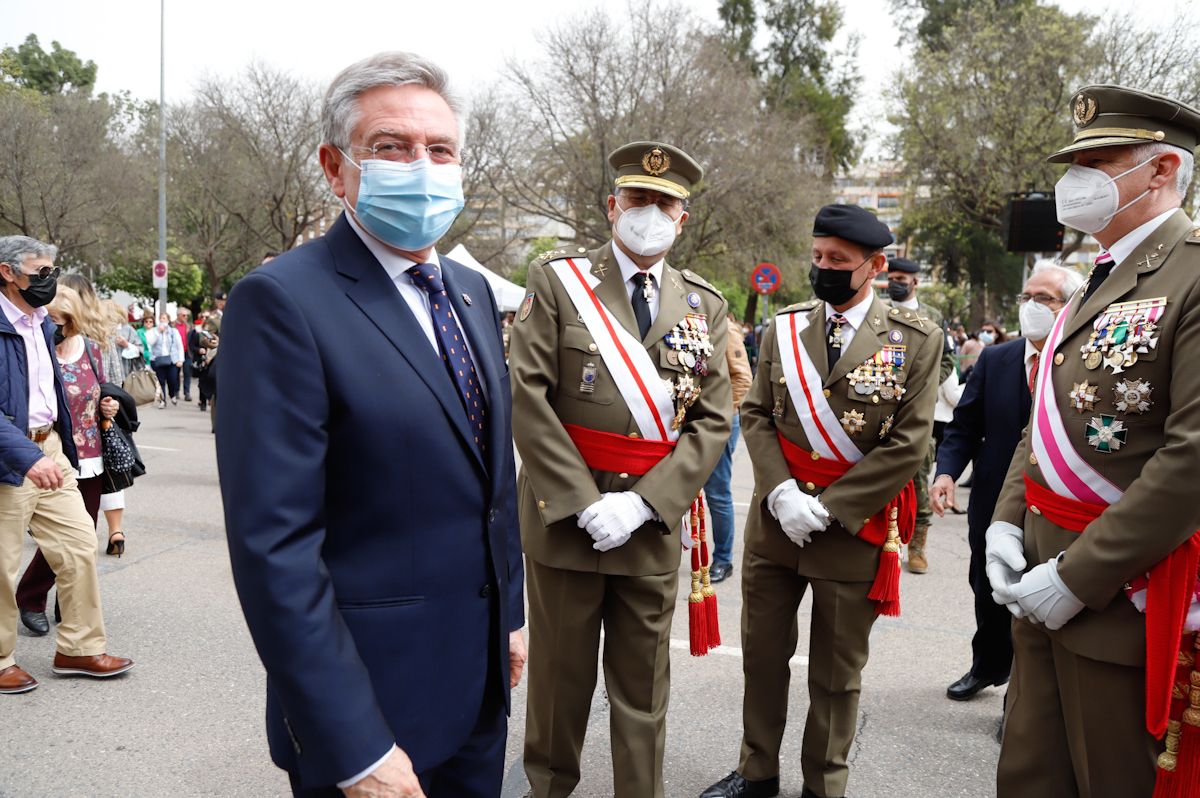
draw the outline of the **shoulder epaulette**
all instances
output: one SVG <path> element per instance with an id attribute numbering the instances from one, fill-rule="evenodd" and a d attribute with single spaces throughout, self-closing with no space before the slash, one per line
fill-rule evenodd
<path id="1" fill-rule="evenodd" d="M 1195 227 L 1197 228 L 1193 229 L 1186 240 L 1186 243 L 1193 244 L 1200 244 L 1200 227 Z"/>
<path id="2" fill-rule="evenodd" d="M 892 308 L 889 312 L 889 319 L 900 322 L 928 334 L 940 329 L 940 325 L 932 320 L 916 311 L 900 308 Z"/>
<path id="3" fill-rule="evenodd" d="M 809 300 L 787 306 L 778 311 L 780 313 L 805 312 L 811 311 L 820 304 L 819 300 Z"/>
<path id="4" fill-rule="evenodd" d="M 720 298 L 725 298 L 719 290 L 690 269 L 682 269 L 680 272 L 686 281 L 706 289 Z"/>
<path id="5" fill-rule="evenodd" d="M 555 248 L 539 255 L 535 258 L 534 263 L 543 264 L 574 254 L 571 249 L 565 248 Z M 580 248 L 580 252 L 584 252 L 587 250 Z"/>

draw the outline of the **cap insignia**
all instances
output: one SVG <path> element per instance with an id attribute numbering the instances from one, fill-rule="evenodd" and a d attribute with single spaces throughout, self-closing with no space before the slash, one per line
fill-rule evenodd
<path id="1" fill-rule="evenodd" d="M 670 164 L 670 159 L 667 153 L 657 146 L 651 150 L 645 153 L 642 159 L 642 166 L 645 172 L 654 176 L 658 176 L 668 171 Z"/>
<path id="2" fill-rule="evenodd" d="M 1082 93 L 1076 97 L 1073 108 L 1073 118 L 1077 127 L 1086 127 L 1095 119 L 1098 108 L 1096 100 L 1089 95 Z"/>

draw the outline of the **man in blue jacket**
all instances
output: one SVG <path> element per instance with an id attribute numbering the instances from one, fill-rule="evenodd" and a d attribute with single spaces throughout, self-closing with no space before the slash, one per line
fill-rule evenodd
<path id="1" fill-rule="evenodd" d="M 64 386 L 54 351 L 55 326 L 44 307 L 55 297 L 58 270 L 53 263 L 57 248 L 26 236 L 0 236 L 0 415 L 0 572 L 0 694 L 25 693 L 39 686 L 37 681 L 14 662 L 18 615 L 15 592 L 25 532 L 28 528 L 56 575 L 62 620 L 58 627 L 53 672 L 59 675 L 80 675 L 103 678 L 123 674 L 133 666 L 132 660 L 107 655 L 96 565 L 95 529 L 77 485 L 78 460 Z"/>
<path id="2" fill-rule="evenodd" d="M 519 680 L 525 659 L 522 561 L 516 510 L 509 385 L 494 299 L 483 276 L 438 254 L 435 247 L 463 206 L 460 159 L 461 113 L 441 68 L 408 53 L 383 53 L 358 62 L 337 75 L 323 100 L 320 160 L 330 187 L 347 209 L 325 236 L 260 266 L 235 286 L 222 320 L 217 451 L 233 574 L 248 625 L 267 673 L 267 726 L 272 759 L 288 773 L 298 796 L 495 798 L 501 789 L 510 688 Z"/>
<path id="3" fill-rule="evenodd" d="M 987 687 L 1007 683 L 1013 658 L 1010 611 L 992 600 L 992 589 L 984 570 L 985 536 L 1014 451 L 1030 416 L 1031 389 L 1043 345 L 1058 312 L 1084 279 L 1079 273 L 1053 264 L 1034 269 L 1020 296 L 1020 324 L 1023 337 L 995 346 L 985 347 L 969 377 L 938 452 L 937 475 L 930 491 L 932 508 L 941 516 L 946 507 L 955 507 L 954 485 L 969 463 L 974 462 L 972 491 L 968 508 L 968 535 L 971 553 L 968 577 L 975 597 L 976 632 L 972 640 L 973 658 L 971 669 L 946 690 L 952 700 L 968 700 Z"/>

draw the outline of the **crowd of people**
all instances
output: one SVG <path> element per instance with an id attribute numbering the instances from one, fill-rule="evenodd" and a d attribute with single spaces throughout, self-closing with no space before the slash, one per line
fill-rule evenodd
<path id="1" fill-rule="evenodd" d="M 1103 250 L 1087 277 L 1056 264 L 1034 269 L 1018 298 L 1021 337 L 988 320 L 972 336 L 922 301 L 919 263 L 884 255 L 896 238 L 874 214 L 856 205 L 826 204 L 812 219 L 811 301 L 783 307 L 758 332 L 732 318 L 724 296 L 693 270 L 668 262 L 705 167 L 667 141 L 631 141 L 608 153 L 607 242 L 551 250 L 533 261 L 517 315 L 502 321 L 484 277 L 436 251 L 463 206 L 461 107 L 439 66 L 409 53 L 381 53 L 345 68 L 322 102 L 320 167 L 346 212 L 320 237 L 244 276 L 208 319 L 112 313 L 87 285 L 60 285 L 53 246 L 19 236 L 0 240 L 0 574 L 0 692 L 25 693 L 38 685 L 13 659 L 17 618 L 46 633 L 46 593 L 56 578 L 61 602 L 55 673 L 108 678 L 134 665 L 105 652 L 93 536 L 119 443 L 107 439 L 126 408 L 105 375 L 155 371 L 159 409 L 189 397 L 187 363 L 222 375 L 221 413 L 211 405 L 232 573 L 246 621 L 267 675 L 266 726 L 271 756 L 300 798 L 481 798 L 500 794 L 512 690 L 529 671 L 522 761 L 534 798 L 568 796 L 578 787 L 598 668 L 604 671 L 616 797 L 663 797 L 671 633 L 683 561 L 692 566 L 686 598 L 690 653 L 700 657 L 722 643 L 715 587 L 734 569 L 730 469 L 740 433 L 754 472 L 741 557 L 742 738 L 734 769 L 701 792 L 701 798 L 769 798 L 779 794 L 800 603 L 811 594 L 806 713 L 798 762 L 803 798 L 846 796 L 871 632 L 879 616 L 901 616 L 901 572 L 926 573 L 931 514 L 957 509 L 956 480 L 973 468 L 968 524 L 977 629 L 970 669 L 946 689 L 959 702 L 1007 682 L 996 789 L 998 797 L 1195 798 L 1199 795 L 1200 506 L 1191 500 L 1190 477 L 1200 465 L 1200 382 L 1190 348 L 1200 344 L 1200 229 L 1181 210 L 1200 141 L 1200 111 L 1165 97 L 1116 86 L 1085 86 L 1071 102 L 1076 137 L 1049 159 L 1069 166 L 1055 193 L 1061 222 L 1093 235 Z M 40 550 L 19 585 L 14 582 L 26 529 Z M 120 557 L 127 541 L 110 524 L 106 553 Z"/>

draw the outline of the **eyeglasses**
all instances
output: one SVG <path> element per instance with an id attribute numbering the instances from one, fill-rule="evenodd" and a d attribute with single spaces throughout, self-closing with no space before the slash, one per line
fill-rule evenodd
<path id="1" fill-rule="evenodd" d="M 687 208 L 687 202 L 682 199 L 658 192 L 631 192 L 627 189 L 623 189 L 620 195 L 624 205 L 631 207 L 644 207 L 650 205 L 655 205 L 664 212 L 673 217 L 680 211 Z"/>
<path id="2" fill-rule="evenodd" d="M 1019 293 L 1016 298 L 1018 304 L 1024 304 L 1031 300 L 1046 306 L 1057 304 L 1063 304 L 1064 300 L 1054 296 L 1042 293 L 1037 294 Z"/>
<path id="3" fill-rule="evenodd" d="M 412 142 L 388 139 L 379 141 L 369 147 L 353 145 L 351 149 L 370 153 L 371 158 L 396 162 L 409 162 L 419 159 L 424 153 L 433 163 L 442 164 L 459 163 L 459 153 L 455 146 L 442 143 L 428 145 Z"/>
<path id="4" fill-rule="evenodd" d="M 44 266 L 32 273 L 27 272 L 22 268 L 14 269 L 15 272 L 22 274 L 28 277 L 37 277 L 42 279 L 46 279 L 52 277 L 56 278 L 60 275 L 61 271 L 60 267 L 54 266 Z"/>

